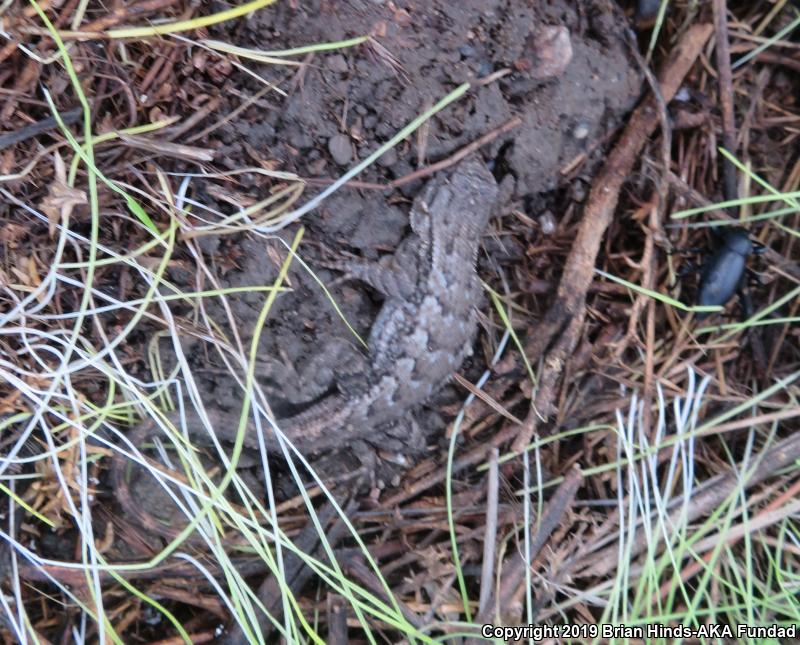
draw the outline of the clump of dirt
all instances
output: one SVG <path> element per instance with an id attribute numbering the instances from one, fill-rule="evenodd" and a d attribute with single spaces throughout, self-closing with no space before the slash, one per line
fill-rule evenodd
<path id="1" fill-rule="evenodd" d="M 503 202 L 498 213 L 509 213 L 513 206 L 536 204 L 539 198 L 566 182 L 560 171 L 585 154 L 581 173 L 591 173 L 591 156 L 634 103 L 641 89 L 640 77 L 630 64 L 624 45 L 624 20 L 614 20 L 611 4 L 601 1 L 528 3 L 523 0 L 479 0 L 393 3 L 373 0 L 318 2 L 281 3 L 240 23 L 224 38 L 238 45 L 273 50 L 374 34 L 380 46 L 364 45 L 309 57 L 290 85 L 292 92 L 282 101 L 251 109 L 217 132 L 218 158 L 233 169 L 252 164 L 254 160 L 307 177 L 334 177 L 369 154 L 427 108 L 466 80 L 475 84 L 467 95 L 431 119 L 421 136 L 413 137 L 386 154 L 360 178 L 385 183 L 447 156 L 518 114 L 523 125 L 487 145 L 481 152 L 502 185 Z M 371 259 L 395 248 L 407 229 L 407 203 L 423 183 L 415 180 L 396 193 L 344 188 L 303 221 L 308 227 L 300 255 L 311 260 L 334 257 L 346 251 Z M 276 358 L 300 372 L 336 338 L 353 338 L 324 293 L 307 271 L 295 264 L 288 280 L 294 290 L 279 298 L 260 346 L 266 368 L 260 375 L 262 383 L 280 392 L 281 379 L 274 379 Z M 271 284 L 286 252 L 282 244 L 253 238 L 208 246 L 217 256 L 237 257 L 238 268 L 223 276 L 222 286 Z M 206 403 L 238 414 L 240 386 L 200 346 L 190 352 Z M 356 330 L 364 337 L 381 302 L 359 284 L 345 283 L 332 288 L 334 298 Z M 264 295 L 255 293 L 232 299 L 233 315 L 245 343 L 262 305 Z M 338 275 L 321 268 L 316 274 L 327 284 Z M 252 79 L 239 76 L 230 81 L 257 89 Z M 276 412 L 292 412 L 292 406 L 277 399 Z M 271 66 L 262 70 L 265 76 L 277 73 Z"/>
<path id="2" fill-rule="evenodd" d="M 497 82 L 473 89 L 469 96 L 430 121 L 422 150 L 415 140 L 388 154 L 368 174 L 394 179 L 409 172 L 420 158 L 440 159 L 518 113 L 524 120 L 519 130 L 493 143 L 486 155 L 495 159 L 507 143 L 513 143 L 503 155 L 506 171 L 516 177 L 518 194 L 536 194 L 556 187 L 559 169 L 599 139 L 628 111 L 641 90 L 640 78 L 632 68 L 625 50 L 622 20 L 609 20 L 612 4 L 602 1 L 530 3 L 513 0 L 468 0 L 464 2 L 390 3 L 357 0 L 349 2 L 309 2 L 296 9 L 284 2 L 271 11 L 259 12 L 235 36 L 237 44 L 267 49 L 346 39 L 367 34 L 380 34 L 378 41 L 389 53 L 382 57 L 370 48 L 361 47 L 313 57 L 290 96 L 273 110 L 245 116 L 225 132 L 221 151 L 233 166 L 250 157 L 247 146 L 305 176 L 336 175 L 355 160 L 365 157 L 434 102 L 465 81 L 474 81 L 506 68 L 514 72 Z M 548 59 L 542 48 L 542 34 L 554 26 L 567 30 L 569 49 L 554 52 L 564 63 L 562 74 L 541 78 Z M 344 153 L 343 134 L 350 143 L 350 155 Z"/>

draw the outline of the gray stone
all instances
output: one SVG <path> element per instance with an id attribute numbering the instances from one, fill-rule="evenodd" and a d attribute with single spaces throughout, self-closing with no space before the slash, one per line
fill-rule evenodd
<path id="1" fill-rule="evenodd" d="M 352 148 L 350 140 L 348 136 L 343 134 L 336 134 L 329 139 L 328 144 L 328 149 L 334 161 L 341 166 L 345 166 L 349 164 L 352 158 Z"/>

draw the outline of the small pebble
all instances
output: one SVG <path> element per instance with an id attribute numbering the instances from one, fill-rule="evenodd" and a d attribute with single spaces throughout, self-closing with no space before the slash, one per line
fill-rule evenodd
<path id="1" fill-rule="evenodd" d="M 310 161 L 307 165 L 309 172 L 313 176 L 318 176 L 323 174 L 327 163 L 326 159 L 321 158 L 314 160 Z"/>
<path id="2" fill-rule="evenodd" d="M 689 91 L 686 87 L 681 87 L 676 94 L 674 98 L 675 101 L 687 102 L 691 99 L 691 95 Z"/>
<path id="3" fill-rule="evenodd" d="M 220 236 L 216 235 L 210 235 L 206 236 L 198 236 L 197 242 L 202 252 L 208 256 L 211 256 L 219 250 L 220 242 Z"/>
<path id="4" fill-rule="evenodd" d="M 538 217 L 538 220 L 541 228 L 542 234 L 547 236 L 551 235 L 555 232 L 556 228 L 556 224 L 555 219 L 553 215 L 550 211 L 546 211 Z"/>
<path id="5" fill-rule="evenodd" d="M 334 54 L 336 55 L 329 56 L 326 61 L 327 67 L 331 70 L 335 72 L 341 73 L 345 73 L 349 71 L 348 65 L 346 60 L 344 56 L 340 54 Z"/>
<path id="6" fill-rule="evenodd" d="M 313 147 L 314 142 L 309 134 L 301 130 L 295 130 L 288 137 L 290 145 L 299 150 L 304 150 Z"/>
<path id="7" fill-rule="evenodd" d="M 394 166 L 397 162 L 397 154 L 394 148 L 391 148 L 378 159 L 377 163 L 382 167 L 386 167 L 386 168 Z"/>
<path id="8" fill-rule="evenodd" d="M 572 183 L 570 190 L 570 196 L 572 200 L 579 203 L 583 203 L 587 197 L 588 191 L 588 185 L 584 182 L 580 180 L 577 180 Z"/>
<path id="9" fill-rule="evenodd" d="M 352 147 L 349 137 L 343 134 L 337 134 L 329 139 L 328 145 L 328 149 L 334 161 L 341 166 L 345 166 L 349 164 L 352 158 Z"/>
<path id="10" fill-rule="evenodd" d="M 545 26 L 537 33 L 533 41 L 533 50 L 537 60 L 531 72 L 534 79 L 543 80 L 554 78 L 563 74 L 573 57 L 573 50 L 569 30 L 562 26 Z"/>
<path id="11" fill-rule="evenodd" d="M 575 127 L 573 131 L 573 135 L 576 139 L 580 140 L 585 139 L 588 135 L 590 131 L 589 125 L 585 122 L 581 122 Z"/>

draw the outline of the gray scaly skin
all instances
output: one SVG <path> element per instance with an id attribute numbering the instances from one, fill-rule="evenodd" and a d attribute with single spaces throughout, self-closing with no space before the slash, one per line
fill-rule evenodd
<path id="1" fill-rule="evenodd" d="M 410 215 L 411 232 L 400 244 L 395 253 L 376 263 L 347 263 L 343 265 L 350 276 L 365 281 L 385 296 L 385 301 L 371 329 L 368 361 L 349 388 L 340 383 L 340 392 L 327 397 L 296 416 L 278 420 L 277 425 L 289 440 L 302 451 L 317 451 L 344 445 L 355 439 L 368 439 L 373 430 L 404 422 L 410 411 L 426 401 L 459 367 L 471 350 L 481 289 L 475 269 L 477 252 L 497 195 L 497 187 L 492 175 L 480 160 L 473 158 L 460 163 L 451 173 L 435 176 L 414 200 Z M 219 439 L 233 440 L 234 428 L 209 410 L 209 419 Z M 249 427 L 246 445 L 258 445 L 253 429 Z M 274 445 L 274 438 L 270 438 L 267 445 Z"/>

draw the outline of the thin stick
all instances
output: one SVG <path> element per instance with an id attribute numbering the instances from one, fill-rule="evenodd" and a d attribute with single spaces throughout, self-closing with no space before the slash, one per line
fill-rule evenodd
<path id="1" fill-rule="evenodd" d="M 382 190 L 395 189 L 453 166 L 472 153 L 500 136 L 522 124 L 522 120 L 519 116 L 515 116 L 496 128 L 490 131 L 474 141 L 466 145 L 445 159 L 410 173 L 387 183 L 381 183 L 357 181 L 349 181 L 345 185 L 353 188 L 375 190 Z M 329 185 L 336 180 L 330 179 L 317 179 L 312 178 L 303 180 L 310 185 Z"/>
<path id="2" fill-rule="evenodd" d="M 742 464 L 730 469 L 727 474 L 716 477 L 699 491 L 696 489 L 685 507 L 681 496 L 673 499 L 670 504 L 671 511 L 665 522 L 667 526 L 678 526 L 681 522 L 689 523 L 709 514 L 727 499 L 737 487 L 747 490 L 768 479 L 800 457 L 800 435 L 795 434 L 784 439 L 768 449 L 761 452 L 756 459 L 751 460 L 750 465 Z M 575 576 L 600 577 L 607 575 L 618 565 L 618 544 L 613 544 L 599 551 L 589 551 L 574 568 Z M 634 558 L 646 548 L 654 548 L 654 544 L 648 544 L 647 532 L 642 529 L 637 531 L 629 547 L 628 558 Z M 651 535 L 661 537 L 658 528 L 654 525 Z M 606 540 L 614 535 L 607 532 L 600 536 Z"/>
<path id="3" fill-rule="evenodd" d="M 58 123 L 54 117 L 48 117 L 37 122 L 14 131 L 3 133 L 0 137 L 0 150 L 4 149 L 31 138 L 50 130 L 57 129 Z M 70 125 L 78 121 L 82 115 L 82 111 L 78 108 L 66 112 L 61 115 L 61 119 L 66 125 Z"/>
<path id="4" fill-rule="evenodd" d="M 722 115 L 723 145 L 731 154 L 735 154 L 736 144 L 735 119 L 734 113 L 733 100 L 732 72 L 730 61 L 730 46 L 728 33 L 726 0 L 713 0 L 713 7 L 719 94 Z M 725 200 L 732 200 L 737 198 L 737 191 L 736 169 L 728 159 L 723 159 L 723 188 Z M 737 208 L 732 213 L 735 217 Z"/>
<path id="5" fill-rule="evenodd" d="M 574 467 L 566 473 L 564 480 L 550 499 L 539 523 L 539 528 L 532 542 L 530 552 L 531 562 L 526 562 L 524 555 L 519 550 L 515 550 L 504 567 L 505 573 L 496 597 L 494 593 L 487 603 L 486 610 L 478 615 L 477 623 L 490 623 L 493 616 L 492 608 L 498 604 L 502 609 L 508 606 L 520 586 L 524 582 L 526 569 L 533 564 L 540 552 L 548 542 L 552 534 L 572 506 L 576 495 L 584 479 L 580 469 Z"/>
<path id="6" fill-rule="evenodd" d="M 487 481 L 487 494 L 486 527 L 484 536 L 479 603 L 479 614 L 484 614 L 492 594 L 494 573 L 494 562 L 497 526 L 499 491 L 499 450 L 495 447 L 491 453 Z"/>
<path id="7" fill-rule="evenodd" d="M 659 123 L 657 101 L 651 97 L 634 111 L 619 141 L 595 179 L 587 203 L 586 209 L 564 269 L 555 300 L 545 316 L 539 331 L 525 349 L 530 361 L 538 361 L 548 349 L 533 410 L 513 444 L 513 451 L 520 451 L 529 443 L 540 421 L 553 412 L 556 388 L 566 361 L 571 356 L 580 337 L 585 313 L 585 296 L 594 277 L 595 264 L 603 236 L 613 217 L 618 201 L 621 187 L 627 179 L 642 148 Z M 696 24 L 686 32 L 677 46 L 675 54 L 660 75 L 659 81 L 662 97 L 666 103 L 674 96 L 711 34 L 713 26 L 706 24 Z"/>

